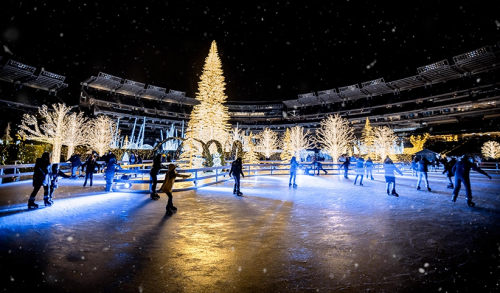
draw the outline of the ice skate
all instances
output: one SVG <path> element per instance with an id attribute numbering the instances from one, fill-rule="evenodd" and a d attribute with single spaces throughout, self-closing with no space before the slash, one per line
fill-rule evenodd
<path id="1" fill-rule="evenodd" d="M 420 190 L 421 189 L 420 186 L 417 186 L 417 190 Z"/>
<path id="2" fill-rule="evenodd" d="M 177 211 L 177 208 L 175 206 L 171 206 L 170 209 L 174 211 Z"/>
<path id="3" fill-rule="evenodd" d="M 294 182 L 293 187 L 293 188 L 297 188 L 297 186 Z"/>
<path id="4" fill-rule="evenodd" d="M 471 201 L 467 201 L 467 205 L 470 207 L 475 207 L 475 203 Z"/>
<path id="5" fill-rule="evenodd" d="M 431 188 L 429 187 L 427 187 L 427 189 L 430 193 L 431 192 Z"/>
<path id="6" fill-rule="evenodd" d="M 173 214 L 173 210 L 167 207 L 166 210 L 166 214 L 168 215 L 172 215 Z"/>
<path id="7" fill-rule="evenodd" d="M 363 184 L 361 183 L 358 185 L 363 186 Z"/>
<path id="8" fill-rule="evenodd" d="M 51 201 L 47 198 L 44 198 L 44 205 L 47 206 L 51 206 L 52 205 Z"/>
<path id="9" fill-rule="evenodd" d="M 396 197 L 400 197 L 399 196 L 396 192 L 395 189 L 394 191 L 393 189 L 391 194 Z"/>
<path id="10" fill-rule="evenodd" d="M 154 194 L 151 194 L 150 198 L 153 200 L 157 200 L 161 197 L 156 193 L 152 193 Z"/>
<path id="11" fill-rule="evenodd" d="M 28 209 L 38 209 L 39 206 L 37 206 L 39 205 L 33 202 L 35 201 L 29 201 L 28 204 Z"/>
<path id="12" fill-rule="evenodd" d="M 387 195 L 390 195 L 390 192 L 388 188 L 387 191 Z"/>
<path id="13" fill-rule="evenodd" d="M 237 196 L 243 196 L 243 193 L 242 193 L 238 191 L 237 194 Z"/>

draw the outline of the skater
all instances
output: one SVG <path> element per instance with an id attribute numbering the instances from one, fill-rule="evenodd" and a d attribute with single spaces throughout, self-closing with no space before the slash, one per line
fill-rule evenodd
<path id="1" fill-rule="evenodd" d="M 418 177 L 417 166 L 418 168 L 418 163 L 419 159 L 416 157 L 412 160 L 411 164 L 412 176 Z"/>
<path id="2" fill-rule="evenodd" d="M 240 192 L 240 174 L 244 179 L 244 175 L 242 169 L 243 169 L 241 156 L 232 163 L 230 172 L 229 173 L 229 177 L 234 176 L 235 183 L 234 185 L 233 194 L 236 194 L 237 196 L 241 196 L 244 194 Z"/>
<path id="3" fill-rule="evenodd" d="M 297 188 L 296 182 L 296 178 L 297 168 L 299 167 L 299 163 L 296 161 L 296 157 L 295 156 L 291 158 L 290 165 L 290 172 L 289 187 L 292 187 L 292 178 L 293 180 L 293 188 Z"/>
<path id="4" fill-rule="evenodd" d="M 315 167 L 313 167 L 313 173 L 316 168 L 317 171 L 317 175 L 320 175 L 320 170 L 322 170 L 325 174 L 326 176 L 328 173 L 324 168 L 323 170 L 322 163 L 317 160 L 315 160 L 313 164 L 314 164 Z M 314 176 L 314 173 L 313 174 Z"/>
<path id="5" fill-rule="evenodd" d="M 447 157 L 447 162 L 444 163 L 444 171 L 441 173 L 446 175 L 449 181 L 447 188 L 452 189 L 454 188 L 454 185 L 452 181 L 452 177 L 454 176 L 452 169 L 456 163 L 456 162 L 455 158 L 449 157 Z"/>
<path id="6" fill-rule="evenodd" d="M 77 179 L 76 172 L 79 166 L 80 168 L 81 164 L 81 160 L 79 156 L 77 154 L 73 154 L 69 159 L 68 161 L 71 162 L 71 179 Z"/>
<path id="7" fill-rule="evenodd" d="M 461 187 L 461 183 L 463 183 L 465 187 L 466 193 L 466 202 L 469 207 L 474 207 L 475 203 L 472 200 L 471 188 L 470 179 L 470 169 L 471 169 L 486 176 L 491 180 L 493 178 L 481 169 L 474 163 L 469 161 L 469 157 L 466 155 L 464 155 L 459 162 L 456 163 L 452 169 L 452 171 L 455 175 L 455 185 L 453 193 L 452 201 L 456 202 L 457 197 Z"/>
<path id="8" fill-rule="evenodd" d="M 429 186 L 427 171 L 428 173 L 428 167 L 430 164 L 430 163 L 425 157 L 418 161 L 417 165 L 418 177 L 417 186 L 417 190 L 420 190 L 420 184 L 423 178 L 425 181 L 426 185 L 428 192 L 429 190 L 430 193 L 431 189 Z"/>
<path id="9" fill-rule="evenodd" d="M 157 185 L 157 177 L 161 168 L 162 168 L 162 159 L 166 156 L 163 154 L 157 154 L 153 160 L 153 165 L 150 172 L 150 184 L 151 188 L 150 193 L 151 193 L 150 198 L 154 200 L 156 200 L 160 198 L 158 194 L 156 189 Z"/>
<path id="10" fill-rule="evenodd" d="M 350 158 L 348 157 L 346 157 L 344 162 L 343 163 L 339 168 L 339 171 L 343 166 L 344 170 L 344 178 L 347 179 L 348 179 L 348 174 L 350 162 Z"/>
<path id="11" fill-rule="evenodd" d="M 173 211 L 177 211 L 177 209 L 173 204 L 172 199 L 173 201 L 172 191 L 176 176 L 177 177 L 187 178 L 191 176 L 190 174 L 185 174 L 185 175 L 177 173 L 175 171 L 176 166 L 173 164 L 169 164 L 168 167 L 168 171 L 165 176 L 165 179 L 161 187 L 161 191 L 165 192 L 168 198 L 167 204 L 166 207 L 166 214 L 168 215 L 172 215 Z"/>
<path id="12" fill-rule="evenodd" d="M 52 165 L 51 180 L 48 191 L 48 201 L 52 206 L 53 202 L 53 196 L 54 190 L 58 188 L 58 177 L 60 176 L 64 178 L 69 178 L 71 177 L 67 175 L 62 172 L 59 168 L 59 163 L 58 165 L 57 163 Z"/>
<path id="13" fill-rule="evenodd" d="M 117 164 L 115 162 L 115 158 L 111 157 L 108 162 L 106 166 L 105 174 L 106 186 L 105 191 L 106 193 L 111 192 L 111 188 L 113 181 L 116 169 L 121 169 L 121 167 Z"/>
<path id="14" fill-rule="evenodd" d="M 403 173 L 396 167 L 391 159 L 387 156 L 383 166 L 384 166 L 385 176 L 386 181 L 387 195 L 392 195 L 396 197 L 399 197 L 395 189 L 396 183 L 395 176 L 394 172 L 398 172 L 403 177 Z M 390 189 L 392 183 L 392 190 L 390 193 Z"/>
<path id="15" fill-rule="evenodd" d="M 35 209 L 39 207 L 35 202 L 36 195 L 43 185 L 44 191 L 44 202 L 45 206 L 49 206 L 52 204 L 49 200 L 49 188 L 51 181 L 52 174 L 52 170 L 50 160 L 50 153 L 46 152 L 42 154 L 41 158 L 37 158 L 34 168 L 33 181 L 33 185 L 34 189 L 30 196 L 28 203 L 28 209 Z"/>
<path id="16" fill-rule="evenodd" d="M 91 187 L 93 184 L 93 176 L 96 166 L 96 161 L 94 156 L 92 155 L 90 155 L 86 162 L 82 165 L 82 170 L 85 166 L 86 167 L 85 172 L 85 180 L 83 186 L 84 187 L 86 187 L 87 181 L 89 178 L 90 184 Z"/>
<path id="17" fill-rule="evenodd" d="M 361 157 L 359 157 L 356 162 L 355 170 L 356 174 L 356 175 L 354 183 L 355 186 L 358 178 L 359 177 L 360 177 L 360 181 L 359 185 L 362 186 L 363 186 L 362 181 L 363 181 L 364 173 L 364 159 Z"/>
<path id="18" fill-rule="evenodd" d="M 374 180 L 373 173 L 372 173 L 374 165 L 374 164 L 371 158 L 369 157 L 368 157 L 365 163 L 366 173 L 366 177 L 367 179 L 369 174 L 370 175 L 370 179 L 373 180 Z"/>

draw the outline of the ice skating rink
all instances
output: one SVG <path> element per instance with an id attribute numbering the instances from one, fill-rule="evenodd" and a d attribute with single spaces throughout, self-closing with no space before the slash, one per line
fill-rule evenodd
<path id="1" fill-rule="evenodd" d="M 399 198 L 386 195 L 384 177 L 375 173 L 375 181 L 363 179 L 364 186 L 353 185 L 354 175 L 346 179 L 336 175 L 318 176 L 298 175 L 298 189 L 288 188 L 288 175 L 246 177 L 242 179 L 243 198 L 232 194 L 232 180 L 190 191 L 174 192 L 174 204 L 179 210 L 171 216 L 165 216 L 166 195 L 162 193 L 159 201 L 151 201 L 148 195 L 116 192 L 107 194 L 103 192 L 104 181 L 97 174 L 93 187 L 82 188 L 83 180 L 61 179 L 52 207 L 44 207 L 42 190 L 37 196 L 38 210 L 27 210 L 27 199 L 32 189 L 30 180 L 0 185 L 0 291 L 7 292 L 364 292 L 500 292 L 500 175 L 492 172 L 493 180 L 474 172 L 471 176 L 475 208 L 466 207 L 463 189 L 456 203 L 451 202 L 451 190 L 446 188 L 446 177 L 439 172 L 429 172 L 431 192 L 416 190 L 416 178 L 409 173 L 396 177 Z"/>

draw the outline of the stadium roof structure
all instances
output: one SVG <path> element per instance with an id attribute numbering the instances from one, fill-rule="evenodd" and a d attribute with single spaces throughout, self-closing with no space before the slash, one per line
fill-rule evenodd
<path id="1" fill-rule="evenodd" d="M 38 68 L 13 60 L 8 60 L 4 65 L 0 65 L 0 80 L 12 83 L 16 86 L 23 87 L 21 86 L 26 86 L 41 90 L 47 91 L 56 95 L 57 92 L 67 87 L 68 85 L 64 83 L 65 77 L 61 75 L 50 72 L 43 69 L 36 76 L 35 73 Z M 1 57 L 0 61 L 2 61 Z"/>

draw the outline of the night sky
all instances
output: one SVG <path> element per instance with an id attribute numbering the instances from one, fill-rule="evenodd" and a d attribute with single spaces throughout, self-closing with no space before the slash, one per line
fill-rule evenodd
<path id="1" fill-rule="evenodd" d="M 0 13 L 0 55 L 7 59 L 12 59 L 65 76 L 69 87 L 58 94 L 69 103 L 77 103 L 80 82 L 100 71 L 127 79 L 186 92 L 188 97 L 194 97 L 204 61 L 213 39 L 217 41 L 227 83 L 228 100 L 232 101 L 296 99 L 298 94 L 346 86 L 382 77 L 388 81 L 415 75 L 417 67 L 446 59 L 452 64 L 453 56 L 487 45 L 496 45 L 500 40 L 500 1 L 463 1 L 452 4 L 448 1 L 403 1 L 382 3 L 378 1 L 313 1 L 277 1 L 266 3 L 250 1 L 245 6 L 239 1 L 209 1 L 204 6 L 194 1 L 113 1 L 6 1 L 2 2 Z"/>

